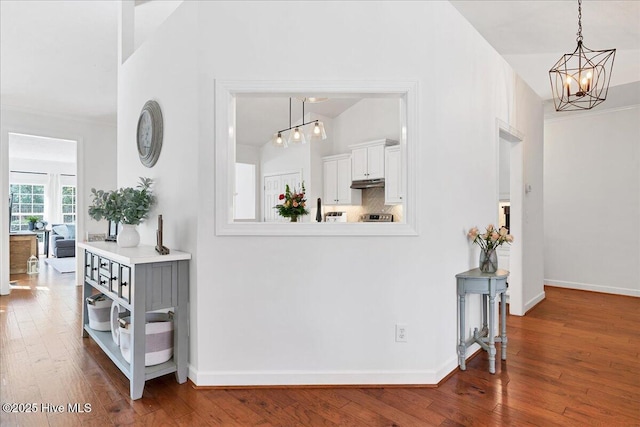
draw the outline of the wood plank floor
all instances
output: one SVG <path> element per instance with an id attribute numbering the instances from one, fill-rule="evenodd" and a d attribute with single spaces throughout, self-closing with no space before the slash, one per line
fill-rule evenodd
<path id="1" fill-rule="evenodd" d="M 640 299 L 546 287 L 547 298 L 524 317 L 508 317 L 508 361 L 497 364 L 497 375 L 487 373 L 487 358 L 484 352 L 468 362 L 467 372 L 456 372 L 438 388 L 315 388 L 196 390 L 191 383 L 177 385 L 172 374 L 147 382 L 142 400 L 132 401 L 128 398 L 128 381 L 91 339 L 80 339 L 81 289 L 75 286 L 75 274 L 60 274 L 43 264 L 38 276 L 17 275 L 16 287 L 9 296 L 0 297 L 0 400 L 4 403 L 32 403 L 38 409 L 37 413 L 0 413 L 1 426 L 108 426 L 112 425 L 169 426 L 326 426 L 427 426 L 432 425 L 457 426 L 578 426 L 591 425 L 614 426 L 640 426 Z M 68 403 L 90 404 L 91 412 L 69 413 Z M 61 404 L 65 412 L 50 412 Z M 42 413 L 43 404 L 49 405 L 49 413 Z"/>

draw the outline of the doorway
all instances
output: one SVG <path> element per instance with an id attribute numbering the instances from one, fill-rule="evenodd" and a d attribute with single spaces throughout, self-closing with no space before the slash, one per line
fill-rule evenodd
<path id="1" fill-rule="evenodd" d="M 35 254 L 43 261 L 55 254 L 55 247 L 52 236 L 55 230 L 65 230 L 65 239 L 76 241 L 75 234 L 77 218 L 77 141 L 11 132 L 8 134 L 9 206 L 9 231 L 12 235 L 23 233 L 35 234 L 37 239 Z M 72 245 L 68 245 L 65 255 L 72 256 Z M 11 263 L 13 271 L 14 260 L 12 255 Z"/>
<path id="2" fill-rule="evenodd" d="M 510 314 L 521 316 L 525 314 L 523 283 L 523 264 L 522 260 L 523 236 L 524 166 L 524 135 L 504 122 L 498 120 L 498 132 L 496 146 L 498 164 L 496 206 L 497 219 L 496 224 L 508 223 L 509 232 L 514 236 L 514 243 L 498 251 L 499 267 L 510 271 L 508 282 L 509 286 L 507 293 Z M 504 214 L 508 211 L 508 216 Z"/>

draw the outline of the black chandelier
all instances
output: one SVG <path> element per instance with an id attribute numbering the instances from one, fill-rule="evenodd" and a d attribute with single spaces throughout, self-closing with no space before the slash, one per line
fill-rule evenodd
<path id="1" fill-rule="evenodd" d="M 302 124 L 292 125 L 291 110 L 292 104 L 292 98 L 289 98 L 289 127 L 278 131 L 274 133 L 271 139 L 271 143 L 276 147 L 287 148 L 292 143 L 299 143 L 306 144 L 307 140 L 312 141 L 319 140 L 323 140 L 327 138 L 323 123 L 319 120 L 312 120 L 308 122 L 304 122 L 305 112 L 305 103 L 308 99 L 310 103 L 323 102 L 327 98 L 302 98 Z M 314 125 L 306 137 L 301 128 L 312 123 Z M 283 134 L 283 132 L 291 131 L 287 139 Z"/>
<path id="2" fill-rule="evenodd" d="M 582 0 L 578 0 L 578 20 L 577 47 L 573 53 L 563 55 L 549 72 L 556 111 L 565 111 L 588 110 L 603 102 L 607 95 L 616 49 L 602 50 L 592 50 L 583 45 L 581 17 L 582 17 L 581 8 Z"/>

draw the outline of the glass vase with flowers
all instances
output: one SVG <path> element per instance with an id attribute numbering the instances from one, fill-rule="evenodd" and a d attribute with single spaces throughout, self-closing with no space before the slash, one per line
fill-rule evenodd
<path id="1" fill-rule="evenodd" d="M 480 246 L 481 250 L 480 254 L 479 267 L 483 273 L 492 273 L 496 272 L 498 266 L 496 248 L 505 243 L 513 243 L 514 237 L 509 232 L 507 228 L 502 227 L 498 230 L 496 230 L 493 224 L 489 224 L 483 234 L 480 233 L 477 227 L 473 227 L 468 233 L 468 238 Z"/>

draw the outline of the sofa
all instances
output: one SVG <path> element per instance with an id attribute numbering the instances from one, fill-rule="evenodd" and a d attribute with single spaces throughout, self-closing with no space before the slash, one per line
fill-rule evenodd
<path id="1" fill-rule="evenodd" d="M 75 257 L 76 248 L 75 247 L 75 224 L 52 224 L 51 245 L 53 255 L 58 258 L 69 257 Z"/>

